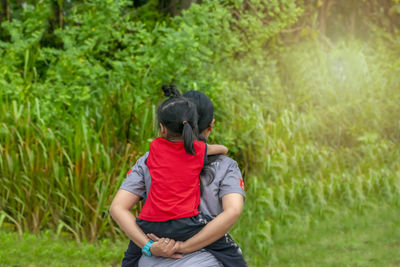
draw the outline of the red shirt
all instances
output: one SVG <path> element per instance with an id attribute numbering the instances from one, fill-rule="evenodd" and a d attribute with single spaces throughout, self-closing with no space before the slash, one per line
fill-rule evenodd
<path id="1" fill-rule="evenodd" d="M 200 195 L 199 176 L 204 165 L 206 153 L 206 143 L 199 141 L 194 142 L 195 155 L 186 153 L 183 142 L 171 142 L 163 138 L 155 138 L 150 145 L 149 155 L 147 159 L 147 164 L 151 177 L 151 186 L 145 203 L 139 216 L 140 219 L 149 221 L 158 222 L 194 216 L 198 214 L 198 207 L 200 203 Z"/>

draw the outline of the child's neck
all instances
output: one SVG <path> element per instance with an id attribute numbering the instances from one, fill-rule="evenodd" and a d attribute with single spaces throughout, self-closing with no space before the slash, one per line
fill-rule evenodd
<path id="1" fill-rule="evenodd" d="M 171 142 L 182 142 L 184 141 L 182 137 L 170 137 L 168 138 L 164 137 L 165 139 Z"/>

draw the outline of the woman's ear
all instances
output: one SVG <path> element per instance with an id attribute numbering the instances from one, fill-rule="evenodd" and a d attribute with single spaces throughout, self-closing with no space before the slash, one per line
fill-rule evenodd
<path id="1" fill-rule="evenodd" d="M 202 135 L 207 139 L 212 131 L 215 121 L 215 119 L 213 119 L 209 126 L 202 132 Z"/>
<path id="2" fill-rule="evenodd" d="M 215 123 L 215 119 L 213 119 L 208 128 L 211 133 L 213 127 Z"/>

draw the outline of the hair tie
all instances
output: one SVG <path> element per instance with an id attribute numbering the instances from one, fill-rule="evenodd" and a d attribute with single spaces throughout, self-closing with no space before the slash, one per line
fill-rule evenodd
<path id="1" fill-rule="evenodd" d="M 188 122 L 185 120 L 181 123 L 184 125 Z"/>

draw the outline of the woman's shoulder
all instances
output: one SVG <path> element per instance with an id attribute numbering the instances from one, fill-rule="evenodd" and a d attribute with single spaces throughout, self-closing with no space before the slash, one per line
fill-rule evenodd
<path id="1" fill-rule="evenodd" d="M 139 158 L 136 162 L 136 164 L 144 164 L 145 166 L 145 163 L 149 155 L 149 154 L 148 150 L 146 153 Z"/>
<path id="2" fill-rule="evenodd" d="M 210 163 L 212 167 L 213 167 L 215 171 L 214 175 L 213 184 L 216 184 L 220 190 L 221 196 L 226 193 L 231 193 L 235 192 L 244 195 L 244 186 L 243 181 L 242 174 L 237 162 L 233 159 L 227 156 L 222 155 L 218 155 L 216 159 L 215 157 Z"/>
<path id="3" fill-rule="evenodd" d="M 137 160 L 133 166 L 131 166 L 128 172 L 129 175 L 133 170 L 138 169 L 146 169 L 147 167 L 146 162 L 149 155 L 149 152 L 147 152 L 138 159 Z"/>
<path id="4" fill-rule="evenodd" d="M 233 159 L 225 155 L 211 155 L 213 156 L 208 156 L 208 162 L 213 166 L 217 168 L 227 169 L 231 167 L 239 168 L 237 162 Z"/>

